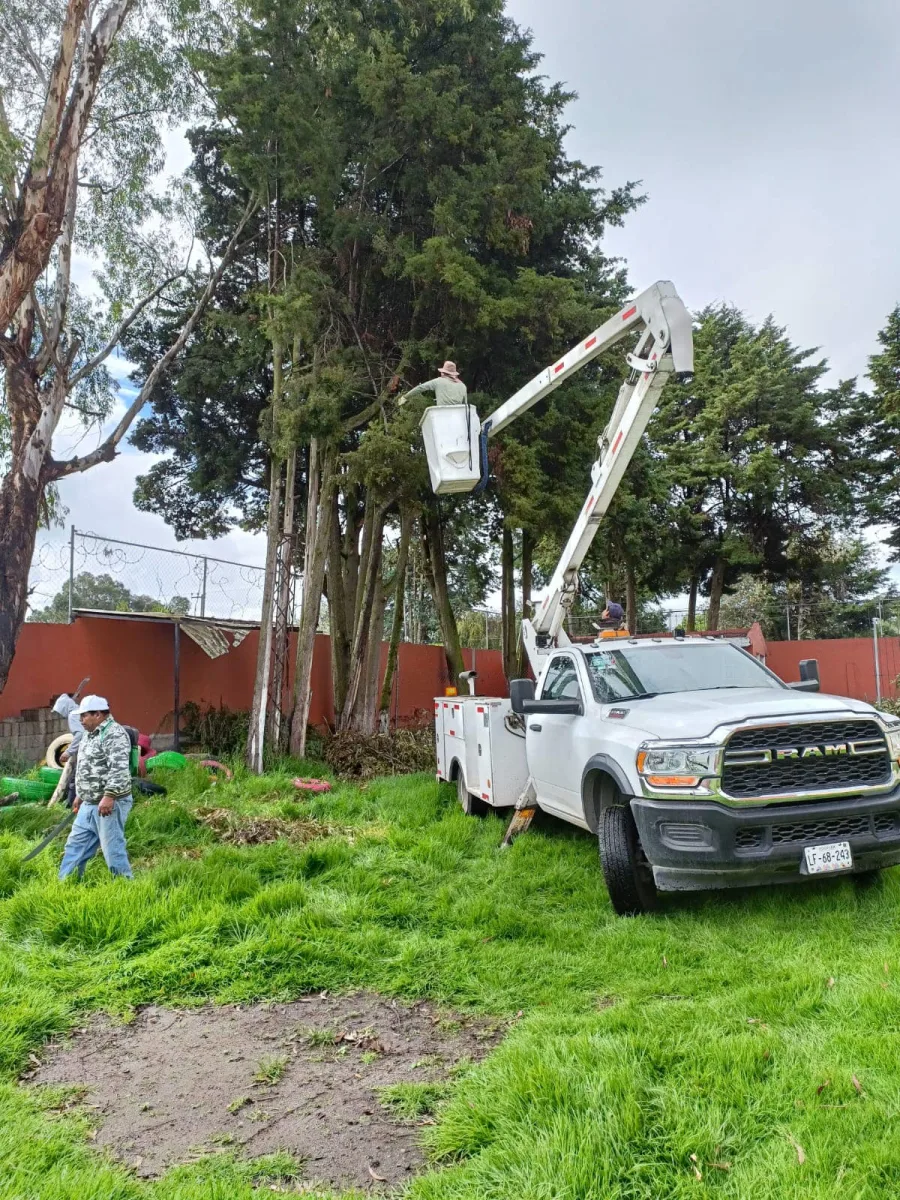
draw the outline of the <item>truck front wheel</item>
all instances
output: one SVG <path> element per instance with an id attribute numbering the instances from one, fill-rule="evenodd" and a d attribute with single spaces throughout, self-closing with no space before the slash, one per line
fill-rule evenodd
<path id="1" fill-rule="evenodd" d="M 640 843 L 636 826 L 630 808 L 616 804 L 605 808 L 601 815 L 599 834 L 599 847 L 601 866 L 613 909 L 620 916 L 632 916 L 654 911 L 657 901 L 657 892 L 651 869 Z"/>

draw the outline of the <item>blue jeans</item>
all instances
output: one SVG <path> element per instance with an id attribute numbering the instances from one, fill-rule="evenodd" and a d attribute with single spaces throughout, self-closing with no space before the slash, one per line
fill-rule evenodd
<path id="1" fill-rule="evenodd" d="M 94 856 L 99 848 L 102 852 L 107 865 L 112 874 L 133 878 L 132 870 L 128 859 L 124 829 L 133 802 L 130 797 L 116 800 L 112 814 L 105 817 L 100 815 L 96 804 L 83 803 L 80 807 L 65 845 L 63 857 L 59 871 L 59 880 L 77 871 L 80 878 L 89 860 Z"/>

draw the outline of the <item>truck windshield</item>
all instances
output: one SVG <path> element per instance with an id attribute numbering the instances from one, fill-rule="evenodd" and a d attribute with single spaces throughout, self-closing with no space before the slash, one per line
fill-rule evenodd
<path id="1" fill-rule="evenodd" d="M 594 694 L 599 703 L 608 703 L 660 694 L 731 688 L 780 688 L 784 686 L 751 658 L 734 646 L 726 644 L 686 645 L 673 643 L 662 646 L 630 646 L 606 650 L 586 651 L 585 657 Z"/>

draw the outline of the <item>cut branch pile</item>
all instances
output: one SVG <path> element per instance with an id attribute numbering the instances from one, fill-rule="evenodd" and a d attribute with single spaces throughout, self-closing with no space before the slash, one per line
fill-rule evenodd
<path id="1" fill-rule="evenodd" d="M 228 808 L 199 809 L 197 815 L 201 823 L 214 832 L 220 841 L 234 845 L 260 845 L 284 839 L 297 843 L 303 843 L 333 835 L 337 830 L 312 819 L 292 821 L 279 818 L 244 816 Z"/>
<path id="2" fill-rule="evenodd" d="M 409 774 L 423 772 L 433 774 L 435 759 L 434 736 L 432 729 L 402 729 L 395 732 L 366 735 L 350 731 L 341 732 L 328 739 L 324 748 L 325 761 L 342 778 L 369 779 L 383 775 Z"/>

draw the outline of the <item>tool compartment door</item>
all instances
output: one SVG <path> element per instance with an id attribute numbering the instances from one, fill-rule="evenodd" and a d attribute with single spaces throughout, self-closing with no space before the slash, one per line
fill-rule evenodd
<path id="1" fill-rule="evenodd" d="M 451 780 L 454 761 L 458 762 L 467 776 L 468 783 L 464 714 L 463 707 L 458 698 L 449 698 L 441 702 L 444 727 L 444 779 Z"/>

